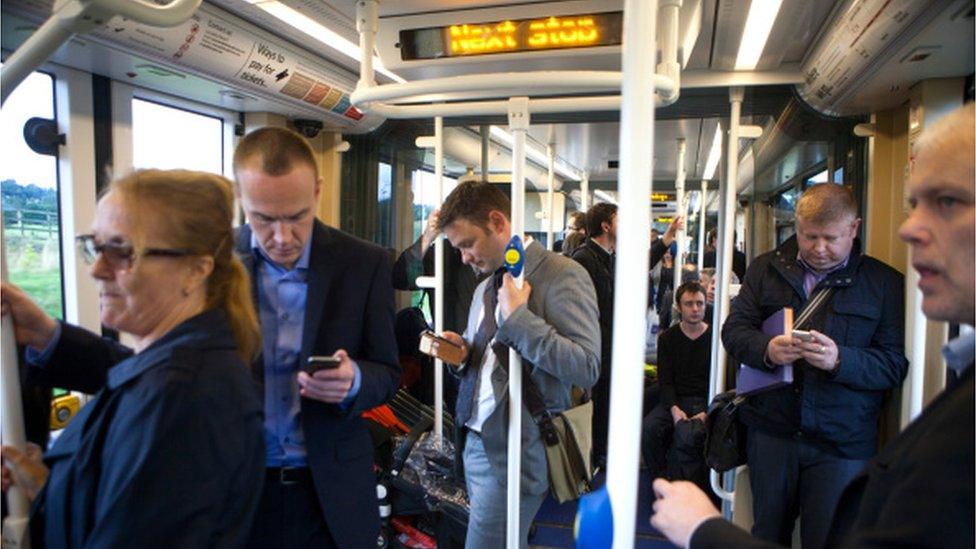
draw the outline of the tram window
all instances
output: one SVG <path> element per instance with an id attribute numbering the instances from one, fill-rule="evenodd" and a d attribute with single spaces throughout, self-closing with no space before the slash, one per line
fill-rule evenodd
<path id="1" fill-rule="evenodd" d="M 437 196 L 437 181 L 434 173 L 420 169 L 412 171 L 411 186 L 413 201 L 413 227 L 412 240 L 418 239 L 422 233 L 428 218 L 440 201 Z M 432 322 L 432 316 L 429 307 L 429 301 L 423 298 L 423 291 L 414 291 L 412 297 L 412 304 L 422 308 L 428 320 Z M 445 198 L 457 185 L 457 179 L 443 175 L 443 194 Z"/>
<path id="2" fill-rule="evenodd" d="M 24 123 L 32 117 L 55 119 L 54 77 L 36 71 L 22 82 L 0 109 L 0 124 L 2 139 L 2 167 L 0 171 L 0 184 L 2 188 L 3 226 L 3 247 L 6 257 L 10 281 L 22 288 L 36 300 L 45 311 L 57 318 L 63 318 L 63 284 L 59 205 L 59 182 L 56 156 L 37 154 L 27 146 L 23 136 Z"/>
<path id="3" fill-rule="evenodd" d="M 411 186 L 413 198 L 413 239 L 419 238 L 423 231 L 427 219 L 439 202 L 437 195 L 437 181 L 434 173 L 424 170 L 416 170 L 412 173 Z M 457 187 L 457 179 L 443 175 L 443 193 L 445 197 Z"/>
<path id="4" fill-rule="evenodd" d="M 393 234 L 392 225 L 394 220 L 391 211 L 393 207 L 393 193 L 392 168 L 390 164 L 379 162 L 378 167 L 377 189 L 378 211 L 378 226 L 377 241 L 385 246 L 389 246 L 393 244 Z"/>
<path id="5" fill-rule="evenodd" d="M 223 121 L 219 118 L 133 97 L 132 110 L 133 168 L 186 169 L 222 174 L 224 165 L 223 154 Z"/>

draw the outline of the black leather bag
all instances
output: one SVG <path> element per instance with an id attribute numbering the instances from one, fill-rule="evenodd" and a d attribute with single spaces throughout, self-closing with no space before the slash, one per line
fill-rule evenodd
<path id="1" fill-rule="evenodd" d="M 745 401 L 745 397 L 740 397 L 732 390 L 717 395 L 710 405 L 707 416 L 708 434 L 706 446 L 706 463 L 710 468 L 722 473 L 746 463 L 746 436 L 745 427 L 738 421 L 738 408 Z"/>

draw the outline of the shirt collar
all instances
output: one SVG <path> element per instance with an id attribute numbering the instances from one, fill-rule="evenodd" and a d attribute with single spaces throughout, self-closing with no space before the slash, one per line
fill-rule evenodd
<path id="1" fill-rule="evenodd" d="M 261 246 L 254 231 L 252 229 L 250 239 L 250 245 L 254 256 L 258 257 L 262 260 L 280 268 L 285 268 L 278 263 L 269 258 Z M 296 269 L 307 270 L 309 266 L 312 235 L 307 240 L 300 256 L 294 267 Z"/>
<path id="2" fill-rule="evenodd" d="M 802 259 L 802 258 L 798 250 L 796 258 L 797 263 L 807 272 L 819 278 L 840 270 L 844 268 L 848 265 L 851 255 L 850 253 L 842 262 L 826 271 L 821 272 L 815 269 Z"/>
<path id="3" fill-rule="evenodd" d="M 950 341 L 942 347 L 942 352 L 948 367 L 955 371 L 957 374 L 961 375 L 965 368 L 973 363 L 976 358 L 976 334 L 969 332 L 960 335 Z"/>

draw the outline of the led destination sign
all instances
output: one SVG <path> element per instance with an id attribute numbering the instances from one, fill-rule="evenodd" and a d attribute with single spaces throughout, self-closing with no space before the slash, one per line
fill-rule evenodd
<path id="1" fill-rule="evenodd" d="M 469 23 L 439 27 L 400 30 L 401 59 L 406 60 L 419 60 L 533 51 L 620 45 L 622 34 L 622 12 L 603 13 L 477 23 Z"/>

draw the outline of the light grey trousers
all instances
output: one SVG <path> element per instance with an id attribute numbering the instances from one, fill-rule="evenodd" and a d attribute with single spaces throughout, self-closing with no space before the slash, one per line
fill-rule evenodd
<path id="1" fill-rule="evenodd" d="M 465 545 L 466 549 L 497 549 L 505 547 L 507 484 L 504 471 L 500 477 L 491 467 L 480 436 L 468 430 L 463 455 L 465 477 L 470 503 L 470 513 Z M 528 532 L 534 518 L 545 498 L 547 492 L 537 495 L 527 494 L 523 492 L 520 499 L 520 546 L 524 549 L 528 547 Z"/>

